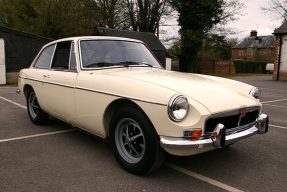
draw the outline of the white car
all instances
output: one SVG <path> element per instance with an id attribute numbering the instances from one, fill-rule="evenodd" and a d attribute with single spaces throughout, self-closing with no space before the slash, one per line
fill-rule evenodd
<path id="1" fill-rule="evenodd" d="M 266 66 L 266 72 L 272 74 L 273 74 L 274 68 L 274 64 L 272 63 L 267 63 Z"/>
<path id="2" fill-rule="evenodd" d="M 109 37 L 93 37 L 76 37 L 63 39 L 52 42 L 43 47 L 29 68 L 20 71 L 18 83 L 20 92 L 26 97 L 29 117 L 34 124 L 41 125 L 46 123 L 51 115 L 52 116 L 103 138 L 109 139 L 116 159 L 125 170 L 138 175 L 150 173 L 160 167 L 167 152 L 174 155 L 185 156 L 197 154 L 226 146 L 258 133 L 263 134 L 268 131 L 268 115 L 261 114 L 262 106 L 259 100 L 260 92 L 258 88 L 236 81 L 217 77 L 169 71 L 164 70 L 160 64 L 143 42 L 133 39 Z"/>

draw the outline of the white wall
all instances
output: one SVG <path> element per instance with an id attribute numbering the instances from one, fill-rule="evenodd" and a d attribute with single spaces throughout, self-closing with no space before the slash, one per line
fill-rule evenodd
<path id="1" fill-rule="evenodd" d="M 281 58 L 280 71 L 285 72 L 287 72 L 287 38 L 286 34 L 283 38 L 281 52 Z"/>
<path id="2" fill-rule="evenodd" d="M 0 85 L 2 84 L 6 84 L 6 72 L 5 57 L 4 41 L 3 39 L 0 39 Z"/>
<path id="3" fill-rule="evenodd" d="M 166 58 L 166 68 L 164 69 L 168 70 L 171 70 L 172 59 L 170 58 Z"/>

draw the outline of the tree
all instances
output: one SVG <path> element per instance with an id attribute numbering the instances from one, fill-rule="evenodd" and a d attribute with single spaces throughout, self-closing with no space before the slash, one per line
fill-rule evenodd
<path id="1" fill-rule="evenodd" d="M 146 32 L 156 32 L 161 16 L 167 13 L 167 0 L 80 0 L 21 0 L 0 0 L 0 25 L 28 32 L 55 39 L 63 37 L 79 35 L 90 35 L 98 26 L 103 27 L 123 29 L 131 29 L 135 31 Z"/>
<path id="2" fill-rule="evenodd" d="M 126 6 L 127 4 L 129 18 L 131 27 L 133 31 L 146 32 L 151 32 L 155 33 L 159 24 L 160 19 L 162 15 L 166 14 L 167 8 L 166 10 L 167 0 L 128 0 Z"/>
<path id="3" fill-rule="evenodd" d="M 85 0 L 85 5 L 88 10 L 94 14 L 90 16 L 97 21 L 99 27 L 117 28 L 125 29 L 129 26 L 128 21 L 128 16 L 127 12 L 126 1 L 124 0 Z"/>
<path id="4" fill-rule="evenodd" d="M 181 42 L 178 38 L 177 40 L 175 40 L 170 48 L 167 49 L 169 50 L 167 50 L 169 54 L 173 55 L 177 57 L 179 57 L 181 49 Z"/>
<path id="5" fill-rule="evenodd" d="M 200 52 L 199 52 L 200 57 L 205 58 L 209 58 L 215 60 L 229 60 L 231 59 L 232 51 L 232 47 L 236 45 L 238 43 L 238 39 L 228 39 L 226 36 L 222 35 L 213 34 L 209 34 L 204 40 L 203 42 L 203 46 Z"/>
<path id="6" fill-rule="evenodd" d="M 91 13 L 88 13 L 85 6 L 83 5 L 83 1 L 73 0 L 21 0 L 23 1 L 15 0 L 0 0 L 0 25 L 36 34 L 50 38 L 56 39 L 69 36 L 82 35 L 89 33 L 90 35 L 93 30 L 91 26 L 96 26 L 95 22 L 90 17 Z"/>
<path id="7" fill-rule="evenodd" d="M 262 10 L 266 13 L 271 13 L 274 17 L 276 19 L 282 19 L 287 20 L 287 1 L 285 0 L 271 0 L 268 2 L 269 6 L 267 7 L 261 7 Z"/>
<path id="8" fill-rule="evenodd" d="M 206 39 L 209 32 L 217 26 L 219 25 L 223 26 L 227 24 L 227 23 L 236 19 L 235 15 L 240 13 L 240 9 L 243 9 L 243 4 L 239 3 L 235 0 L 191 0 L 171 0 L 170 2 L 173 7 L 178 11 L 179 17 L 178 21 L 180 26 L 181 46 L 179 67 L 180 71 L 187 72 L 199 72 L 200 55 L 199 53 L 202 48 L 204 39 Z"/>

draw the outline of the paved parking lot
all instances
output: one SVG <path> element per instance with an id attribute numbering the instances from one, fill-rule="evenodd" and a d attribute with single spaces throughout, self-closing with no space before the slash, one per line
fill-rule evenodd
<path id="1" fill-rule="evenodd" d="M 270 76 L 260 76 L 256 77 L 237 77 L 236 80 L 252 84 L 261 88 L 262 94 L 263 112 L 270 116 L 270 125 L 268 135 L 258 135 L 248 138 L 229 147 L 194 156 L 182 157 L 167 155 L 164 165 L 155 173 L 142 177 L 135 176 L 124 171 L 117 163 L 107 142 L 73 128 L 62 122 L 52 119 L 48 125 L 42 126 L 37 126 L 31 123 L 27 114 L 24 96 L 15 93 L 16 87 L 0 87 L 0 191 L 103 191 L 236 191 L 286 191 L 287 185 L 287 120 L 287 82 L 272 81 Z"/>

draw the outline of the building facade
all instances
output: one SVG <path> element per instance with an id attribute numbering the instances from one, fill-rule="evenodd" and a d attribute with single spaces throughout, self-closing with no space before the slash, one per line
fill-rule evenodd
<path id="1" fill-rule="evenodd" d="M 252 30 L 249 37 L 244 38 L 242 41 L 235 45 L 232 49 L 232 57 L 234 60 L 237 59 L 243 60 L 258 61 L 274 62 L 275 52 L 275 38 L 273 35 L 261 36 L 257 36 L 257 32 L 256 30 Z"/>
<path id="2" fill-rule="evenodd" d="M 275 53 L 276 53 L 274 63 L 274 68 L 273 79 L 276 80 L 287 80 L 287 21 L 284 21 L 282 25 L 279 28 L 275 29 L 273 34 L 274 34 L 276 38 L 276 42 Z"/>
<path id="3" fill-rule="evenodd" d="M 45 38 L 36 35 L 16 30 L 0 26 L 0 74 L 1 84 L 13 84 L 17 83 L 17 79 L 19 70 L 26 68 L 30 66 L 33 60 L 40 50 L 42 46 L 53 40 Z"/>

